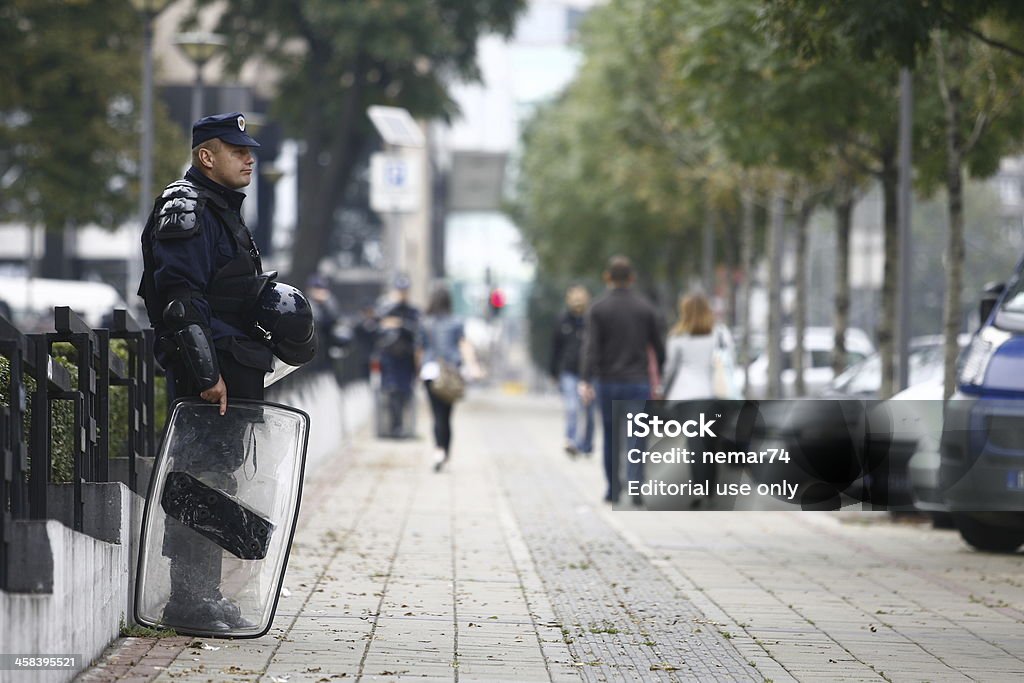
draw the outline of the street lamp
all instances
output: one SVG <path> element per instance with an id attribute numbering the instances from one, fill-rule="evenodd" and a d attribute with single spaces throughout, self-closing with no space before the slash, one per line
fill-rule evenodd
<path id="1" fill-rule="evenodd" d="M 141 15 L 143 22 L 143 73 L 141 99 L 141 132 L 139 206 L 140 224 L 144 225 L 149 213 L 152 199 L 153 119 L 153 60 L 152 55 L 153 23 L 157 15 L 169 5 L 172 0 L 131 0 L 133 6 Z M 126 286 L 126 300 L 130 300 L 133 282 L 137 282 L 141 277 L 141 252 L 128 260 L 129 271 Z"/>
<path id="2" fill-rule="evenodd" d="M 206 63 L 226 46 L 227 40 L 223 35 L 207 32 L 188 32 L 179 34 L 174 41 L 196 68 L 196 76 L 192 96 L 191 115 L 193 123 L 202 117 L 202 105 L 203 89 L 202 70 Z"/>

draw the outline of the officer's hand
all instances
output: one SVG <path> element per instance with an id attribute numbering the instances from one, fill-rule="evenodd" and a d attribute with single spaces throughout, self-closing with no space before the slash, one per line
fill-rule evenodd
<path id="1" fill-rule="evenodd" d="M 218 378 L 217 384 L 201 393 L 200 397 L 205 400 L 215 403 L 220 403 L 220 415 L 226 414 L 228 398 L 226 385 L 222 376 Z"/>

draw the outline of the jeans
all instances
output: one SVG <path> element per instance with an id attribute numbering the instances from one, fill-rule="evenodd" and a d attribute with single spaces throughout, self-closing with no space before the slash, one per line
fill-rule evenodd
<path id="1" fill-rule="evenodd" d="M 642 409 L 644 402 L 650 398 L 650 384 L 646 382 L 617 382 L 599 381 L 597 385 L 597 399 L 601 409 L 603 433 L 603 450 L 605 474 L 608 487 L 605 497 L 607 501 L 614 502 L 618 500 L 621 489 L 619 478 L 620 464 L 615 442 L 615 410 L 614 401 L 629 401 L 628 405 L 620 407 L 619 429 L 624 431 L 625 425 L 624 416 L 626 412 L 635 412 Z M 627 462 L 627 480 L 642 481 L 644 470 L 642 463 L 631 463 Z M 642 446 L 640 437 L 633 437 L 622 453 L 631 448 Z"/>
<path id="2" fill-rule="evenodd" d="M 566 424 L 566 440 L 582 453 L 590 453 L 593 448 L 594 416 L 594 404 L 584 405 L 579 396 L 578 390 L 579 376 L 568 372 L 561 372 L 559 382 L 564 404 Z M 582 440 L 577 438 L 581 410 L 584 419 Z"/>

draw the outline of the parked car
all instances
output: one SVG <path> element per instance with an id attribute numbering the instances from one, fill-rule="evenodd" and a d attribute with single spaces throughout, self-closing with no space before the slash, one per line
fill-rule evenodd
<path id="1" fill-rule="evenodd" d="M 939 446 L 943 422 L 943 378 L 941 373 L 909 387 L 871 409 L 869 420 L 869 445 L 877 453 L 884 455 L 888 482 L 887 487 L 898 510 L 915 510 L 930 513 L 936 526 L 949 526 L 948 514 L 939 483 Z"/>
<path id="2" fill-rule="evenodd" d="M 804 336 L 804 381 L 807 395 L 812 396 L 821 392 L 833 380 L 832 359 L 834 344 L 834 330 L 829 327 L 807 327 Z M 785 328 L 781 342 L 782 356 L 781 380 L 783 396 L 774 398 L 795 398 L 796 372 L 793 366 L 793 355 L 796 344 L 796 336 L 794 328 Z M 764 350 L 751 364 L 748 369 L 749 385 L 747 396 L 751 398 L 768 398 L 768 351 Z M 849 328 L 846 333 L 847 366 L 859 362 L 874 353 L 875 349 L 868 336 L 862 329 Z"/>
<path id="3" fill-rule="evenodd" d="M 1006 285 L 995 285 L 986 289 L 979 311 L 982 323 L 962 357 L 954 396 L 947 402 L 940 446 L 939 484 L 955 524 L 966 542 L 977 549 L 994 552 L 1015 552 L 1024 542 L 1024 276 L 1023 259 Z"/>
<path id="4" fill-rule="evenodd" d="M 838 397 L 872 399 L 878 397 L 881 384 L 881 356 L 875 353 L 850 367 L 835 378 L 821 393 L 822 397 L 834 398 Z M 909 359 L 908 386 L 913 386 L 925 383 L 936 378 L 942 381 L 944 366 L 944 337 L 940 335 L 918 336 L 910 340 Z M 962 334 L 958 339 L 961 351 L 970 342 L 970 335 Z"/>

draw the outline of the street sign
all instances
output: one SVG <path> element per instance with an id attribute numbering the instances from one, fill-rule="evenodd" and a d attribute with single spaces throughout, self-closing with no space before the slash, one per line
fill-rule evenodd
<path id="1" fill-rule="evenodd" d="M 415 154 L 395 153 L 376 153 L 372 155 L 370 163 L 370 205 L 373 210 L 380 213 L 401 213 L 414 212 L 419 209 L 421 185 L 420 171 Z"/>
<path id="2" fill-rule="evenodd" d="M 385 144 L 401 147 L 420 148 L 424 147 L 424 136 L 419 126 L 408 111 L 402 108 L 382 106 L 370 106 L 367 111 L 368 116 L 383 140 Z"/>

